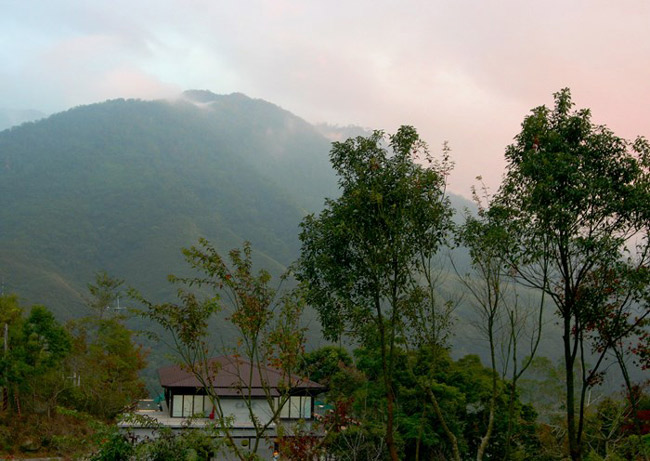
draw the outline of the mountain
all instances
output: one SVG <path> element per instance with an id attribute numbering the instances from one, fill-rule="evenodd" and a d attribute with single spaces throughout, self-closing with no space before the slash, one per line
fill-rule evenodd
<path id="1" fill-rule="evenodd" d="M 79 107 L 0 132 L 0 277 L 5 291 L 18 293 L 29 303 L 44 303 L 61 318 L 73 317 L 83 310 L 83 294 L 95 271 L 103 270 L 160 299 L 172 293 L 165 276 L 185 270 L 180 249 L 196 243 L 203 236 L 224 252 L 249 239 L 257 253 L 257 261 L 277 274 L 299 254 L 298 225 L 303 216 L 322 207 L 324 196 L 336 196 L 336 181 L 329 164 L 330 142 L 307 122 L 272 104 L 238 94 L 218 95 L 205 91 L 189 91 L 176 101 L 115 100 Z"/>
<path id="2" fill-rule="evenodd" d="M 173 288 L 166 282 L 168 273 L 179 274 L 188 269 L 179 251 L 205 237 L 223 253 L 247 240 L 252 243 L 258 263 L 278 274 L 299 256 L 299 223 L 306 214 L 321 210 L 325 198 L 338 196 L 337 182 L 329 162 L 330 141 L 368 134 L 359 127 L 314 126 L 273 104 L 239 94 L 217 95 L 208 91 L 191 90 L 172 101 L 115 100 L 77 107 L 35 122 L 28 122 L 0 132 L 0 288 L 23 296 L 25 303 L 45 303 L 61 320 L 77 316 L 85 311 L 83 297 L 96 271 L 104 270 L 157 301 L 173 296 Z M 453 203 L 458 210 L 472 204 L 452 195 Z"/>
<path id="3" fill-rule="evenodd" d="M 368 133 L 359 127 L 314 126 L 275 105 L 240 94 L 217 95 L 207 91 L 188 91 L 174 101 L 115 100 L 80 107 L 0 131 L 0 292 L 16 292 L 26 304 L 40 303 L 49 307 L 61 321 L 87 314 L 84 297 L 96 271 L 104 270 L 139 290 L 151 301 L 174 300 L 175 290 L 167 281 L 168 273 L 183 275 L 188 269 L 180 250 L 196 243 L 201 236 L 209 239 L 222 254 L 248 240 L 253 244 L 255 262 L 277 275 L 299 256 L 299 223 L 306 214 L 320 211 L 325 197 L 338 197 L 337 181 L 328 161 L 331 141 Z M 480 335 L 472 328 L 473 316 L 465 298 L 456 312 L 460 318 L 454 348 L 456 355 L 486 351 Z M 462 220 L 462 209 L 476 210 L 470 201 L 450 194 L 457 221 Z M 454 261 L 461 274 L 470 266 L 466 249 L 453 250 Z M 454 300 L 463 290 L 453 273 L 446 279 L 445 288 Z M 441 266 L 450 265 L 447 253 L 440 255 Z M 544 349 L 545 355 L 554 356 L 552 344 Z M 309 327 L 318 331 L 318 321 L 312 320 Z"/>

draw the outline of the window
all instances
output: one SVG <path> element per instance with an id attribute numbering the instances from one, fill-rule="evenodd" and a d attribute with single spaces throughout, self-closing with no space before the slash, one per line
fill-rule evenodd
<path id="1" fill-rule="evenodd" d="M 207 396 L 199 395 L 179 395 L 177 394 L 173 396 L 171 417 L 188 417 L 202 414 L 209 415 L 212 410 L 209 398 Z"/>
<path id="2" fill-rule="evenodd" d="M 285 419 L 311 419 L 311 406 L 312 398 L 309 396 L 290 396 L 280 411 L 280 418 Z"/>
<path id="3" fill-rule="evenodd" d="M 195 395 L 194 398 L 192 415 L 196 416 L 204 414 L 204 396 L 202 395 Z M 206 416 L 210 413 L 208 413 L 204 415 Z"/>
<path id="4" fill-rule="evenodd" d="M 187 417 L 192 416 L 192 410 L 193 396 L 191 395 L 184 395 L 183 398 L 183 408 L 182 415 L 183 417 Z"/>
<path id="5" fill-rule="evenodd" d="M 172 417 L 181 417 L 182 415 L 183 401 L 182 395 L 173 395 L 172 408 Z"/>
<path id="6" fill-rule="evenodd" d="M 204 396 L 203 408 L 203 412 L 206 417 L 209 417 L 213 410 L 213 405 L 208 395 Z"/>

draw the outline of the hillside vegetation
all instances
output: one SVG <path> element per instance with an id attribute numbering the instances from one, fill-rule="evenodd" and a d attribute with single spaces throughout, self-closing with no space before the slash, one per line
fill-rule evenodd
<path id="1" fill-rule="evenodd" d="M 161 299 L 170 292 L 165 276 L 183 267 L 180 249 L 206 237 L 221 249 L 228 249 L 250 240 L 258 252 L 256 260 L 277 273 L 298 255 L 298 224 L 305 214 L 321 208 L 324 197 L 336 194 L 336 184 L 328 162 L 329 141 L 306 122 L 272 104 L 237 94 L 222 97 L 206 91 L 189 91 L 176 101 L 115 100 L 72 109 L 39 121 L 0 132 L 0 223 L 0 275 L 6 292 L 17 292 L 28 301 L 47 304 L 59 318 L 72 318 L 82 312 L 85 287 L 97 270 L 104 270 Z"/>

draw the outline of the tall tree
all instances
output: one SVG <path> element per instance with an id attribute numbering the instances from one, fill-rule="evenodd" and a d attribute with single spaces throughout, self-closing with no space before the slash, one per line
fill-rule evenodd
<path id="1" fill-rule="evenodd" d="M 609 268 L 625 266 L 627 270 L 617 270 L 621 277 L 639 273 L 647 266 L 648 224 L 650 220 L 650 149 L 646 140 L 638 139 L 632 143 L 616 136 L 608 128 L 593 124 L 589 109 L 574 110 L 569 89 L 564 89 L 555 94 L 555 105 L 553 109 L 542 106 L 534 109 L 525 119 L 520 133 L 506 151 L 507 173 L 490 210 L 492 217 L 498 219 L 516 235 L 516 243 L 511 248 L 511 267 L 522 283 L 543 291 L 554 301 L 562 325 L 564 357 L 566 376 L 566 411 L 570 457 L 575 460 L 581 459 L 585 397 L 589 387 L 598 382 L 599 369 L 606 351 L 635 328 L 635 319 L 647 315 L 647 305 L 642 306 L 641 316 L 627 315 L 630 309 L 638 309 L 638 303 L 625 303 L 622 310 L 608 307 L 608 298 L 601 289 L 610 273 Z M 593 344 L 593 322 L 613 314 L 622 322 L 615 335 Z M 586 366 L 589 351 L 597 354 L 594 365 Z M 573 372 L 577 364 L 580 371 L 578 381 Z"/>
<path id="2" fill-rule="evenodd" d="M 435 162 L 413 127 L 403 126 L 386 140 L 383 132 L 375 131 L 372 135 L 333 143 L 330 158 L 338 177 L 342 196 L 335 200 L 328 199 L 320 216 L 310 215 L 303 220 L 301 234 L 302 250 L 297 277 L 306 284 L 308 300 L 318 311 L 325 337 L 336 340 L 343 334 L 348 334 L 364 345 L 377 340 L 380 346 L 383 382 L 387 405 L 386 443 L 392 460 L 398 460 L 398 454 L 394 436 L 395 392 L 393 383 L 396 349 L 403 323 L 406 305 L 416 279 L 422 254 L 431 255 L 437 251 L 450 226 L 451 209 L 445 194 L 446 176 L 450 167 L 446 158 L 441 162 Z"/>
<path id="3" fill-rule="evenodd" d="M 304 351 L 304 328 L 301 324 L 301 316 L 304 305 L 300 289 L 287 290 L 271 287 L 272 277 L 265 269 L 254 271 L 251 244 L 245 241 L 243 249 L 231 249 L 226 260 L 206 239 L 201 239 L 198 245 L 183 250 L 186 260 L 198 274 L 188 277 L 169 276 L 170 281 L 181 285 L 178 291 L 180 303 L 154 304 L 133 293 L 147 308 L 143 315 L 161 325 L 171 336 L 180 363 L 199 380 L 213 404 L 217 430 L 227 441 L 226 446 L 237 459 L 249 461 L 259 459 L 258 450 L 267 441 L 270 427 L 281 428 L 280 415 L 299 379 L 301 356 Z M 234 441 L 231 419 L 215 389 L 215 381 L 220 369 L 210 358 L 215 350 L 233 356 L 242 399 L 250 418 L 254 440 L 249 448 L 244 449 Z M 216 347 L 208 326 L 222 313 L 227 313 L 227 321 L 236 333 L 230 346 Z M 254 378 L 261 382 L 268 409 L 264 419 L 257 416 L 255 408 L 256 400 L 253 387 Z M 277 388 L 271 386 L 265 373 L 267 365 L 282 372 Z M 193 286 L 201 287 L 207 295 L 203 298 L 188 289 Z M 240 367 L 240 356 L 253 366 Z M 282 427 L 288 436 L 294 428 Z"/>
<path id="4" fill-rule="evenodd" d="M 146 367 L 146 353 L 134 339 L 134 333 L 125 326 L 125 316 L 115 307 L 124 281 L 114 277 L 102 270 L 95 274 L 95 283 L 89 283 L 86 303 L 93 313 L 84 318 L 68 322 L 67 327 L 72 336 L 72 352 L 66 361 L 67 371 L 73 387 L 69 393 L 70 403 L 76 407 L 101 418 L 112 418 L 139 399 L 146 396 L 146 388 L 138 373 Z"/>
<path id="5" fill-rule="evenodd" d="M 134 334 L 124 325 L 119 317 L 115 317 L 99 319 L 92 317 L 68 323 L 67 327 L 72 336 L 72 352 L 66 361 L 67 371 L 73 386 L 69 393 L 70 404 L 97 417 L 111 419 L 147 395 L 144 383 L 139 374 L 146 366 L 146 353 L 133 339 Z"/>
<path id="6" fill-rule="evenodd" d="M 505 459 L 509 459 L 515 416 L 515 404 L 517 397 L 517 383 L 533 360 L 541 340 L 545 297 L 542 293 L 535 321 L 531 321 L 530 316 L 523 313 L 508 266 L 508 251 L 512 244 L 512 236 L 507 233 L 506 228 L 491 220 L 488 211 L 491 197 L 486 187 L 482 186 L 482 196 L 473 188 L 473 197 L 478 210 L 477 215 L 467 212 L 464 223 L 456 229 L 456 241 L 468 249 L 471 259 L 471 272 L 461 274 L 452 259 L 452 264 L 478 317 L 477 329 L 488 342 L 492 379 L 488 426 L 477 451 L 477 460 L 482 460 L 493 433 L 498 390 L 497 384 L 499 371 L 504 379 L 510 378 L 509 386 L 508 425 L 506 436 Z M 525 358 L 521 358 L 521 342 L 526 334 L 529 346 L 524 352 Z M 497 348 L 501 351 L 500 360 L 497 360 Z"/>

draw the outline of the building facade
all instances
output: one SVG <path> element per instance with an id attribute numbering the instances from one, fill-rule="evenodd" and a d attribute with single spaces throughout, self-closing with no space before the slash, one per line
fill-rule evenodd
<path id="1" fill-rule="evenodd" d="M 258 453 L 264 458 L 271 460 L 279 432 L 284 437 L 291 437 L 297 424 L 303 430 L 317 433 L 314 423 L 315 419 L 314 397 L 326 390 L 324 386 L 310 380 L 290 375 L 272 367 L 254 365 L 239 357 L 226 355 L 212 358 L 192 369 L 176 365 L 160 368 L 158 373 L 164 397 L 157 407 L 142 408 L 120 422 L 120 426 L 137 439 L 156 436 L 156 426 L 168 427 L 175 431 L 198 429 L 210 427 L 216 436 L 228 434 L 242 449 L 250 449 L 255 445 L 256 439 L 260 439 Z M 223 453 L 216 459 L 229 459 L 227 453 Z M 283 425 L 282 431 L 277 430 Z"/>

